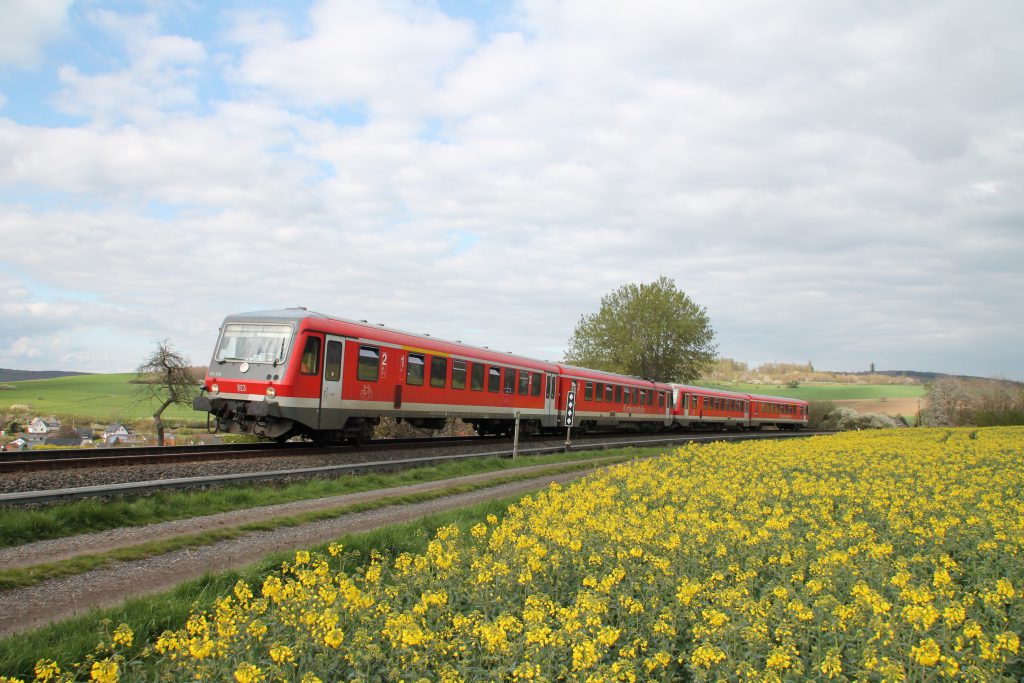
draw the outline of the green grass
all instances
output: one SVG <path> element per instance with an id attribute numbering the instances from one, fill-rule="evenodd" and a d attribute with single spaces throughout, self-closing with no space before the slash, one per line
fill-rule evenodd
<path id="1" fill-rule="evenodd" d="M 117 528 L 135 526 L 200 516 L 260 506 L 333 496 L 451 478 L 483 472 L 512 469 L 531 465 L 582 462 L 601 457 L 643 457 L 663 453 L 665 448 L 621 449 L 517 458 L 482 458 L 385 474 L 345 476 L 333 479 L 312 479 L 277 486 L 244 484 L 208 490 L 172 492 L 160 492 L 146 497 L 122 497 L 109 500 L 90 499 L 36 508 L 0 508 L 0 548 L 37 541 Z"/>
<path id="2" fill-rule="evenodd" d="M 816 400 L 856 400 L 863 399 L 876 400 L 882 398 L 901 398 L 925 396 L 926 392 L 923 385 L 862 385 L 840 384 L 802 384 L 797 388 L 793 389 L 783 386 L 749 384 L 743 383 L 705 383 L 701 386 L 729 391 L 792 398 L 809 401 Z"/>
<path id="3" fill-rule="evenodd" d="M 277 553 L 240 570 L 208 575 L 182 584 L 171 592 L 130 600 L 121 607 L 104 610 L 95 610 L 62 622 L 0 640 L 0 675 L 20 677 L 30 680 L 34 679 L 33 667 L 40 658 L 56 659 L 62 665 L 83 661 L 103 638 L 107 621 L 112 627 L 126 622 L 136 634 L 134 652 L 138 652 L 165 630 L 180 628 L 191 612 L 210 609 L 218 597 L 228 594 L 240 578 L 253 585 L 260 586 L 265 577 L 279 570 L 282 562 L 293 558 L 293 553 Z M 371 552 L 375 551 L 390 559 L 403 552 L 422 553 L 438 527 L 456 523 L 464 534 L 490 513 L 502 517 L 508 505 L 522 498 L 518 495 L 422 518 L 416 521 L 337 539 L 346 549 L 340 558 L 331 558 L 331 567 L 351 573 L 367 565 Z M 310 548 L 326 554 L 327 544 Z"/>
<path id="4" fill-rule="evenodd" d="M 28 405 L 31 416 L 54 415 L 71 418 L 79 418 L 83 422 L 131 422 L 150 418 L 158 405 L 155 401 L 140 400 L 138 392 L 139 386 L 128 382 L 136 377 L 133 373 L 118 374 L 103 374 L 74 376 L 50 379 L 8 382 L 2 384 L 14 389 L 0 389 L 0 412 L 9 412 L 12 405 Z M 164 411 L 164 419 L 194 421 L 205 419 L 203 414 L 183 406 L 172 406 Z"/>

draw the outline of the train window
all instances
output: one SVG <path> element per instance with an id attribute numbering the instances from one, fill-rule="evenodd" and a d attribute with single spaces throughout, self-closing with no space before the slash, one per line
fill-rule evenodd
<path id="1" fill-rule="evenodd" d="M 585 389 L 584 396 L 585 400 L 589 401 L 593 400 L 593 382 L 585 382 Z"/>
<path id="2" fill-rule="evenodd" d="M 612 385 L 606 384 L 604 387 L 604 400 L 610 404 L 613 400 L 613 392 Z"/>
<path id="3" fill-rule="evenodd" d="M 664 392 L 659 392 L 658 397 L 658 406 L 660 407 L 664 407 L 665 405 L 665 396 Z"/>
<path id="4" fill-rule="evenodd" d="M 366 346 L 360 346 L 357 373 L 357 379 L 364 381 L 377 381 L 379 377 L 380 350 L 376 347 Z"/>
<path id="5" fill-rule="evenodd" d="M 423 385 L 424 379 L 425 359 L 424 355 L 410 353 L 408 357 L 407 372 L 407 376 L 406 380 L 407 384 L 420 386 Z"/>
<path id="6" fill-rule="evenodd" d="M 630 387 L 623 387 L 623 394 L 622 403 L 627 406 L 630 402 Z"/>
<path id="7" fill-rule="evenodd" d="M 485 365 L 480 363 L 473 363 L 471 370 L 471 390 L 476 391 L 482 391 L 484 387 Z"/>
<path id="8" fill-rule="evenodd" d="M 530 378 L 530 392 L 532 396 L 536 397 L 540 396 L 541 392 L 541 377 L 540 373 L 531 373 Z"/>
<path id="9" fill-rule="evenodd" d="M 430 386 L 437 388 L 444 388 L 447 382 L 447 358 L 434 356 L 431 361 Z"/>
<path id="10" fill-rule="evenodd" d="M 519 395 L 529 395 L 530 380 L 529 373 L 525 371 L 519 371 L 518 392 Z"/>
<path id="11" fill-rule="evenodd" d="M 510 368 L 505 368 L 504 393 L 508 394 L 512 394 L 514 391 L 516 383 L 516 378 L 517 370 Z"/>
<path id="12" fill-rule="evenodd" d="M 501 369 L 498 367 L 488 367 L 488 392 L 500 392 L 501 378 Z"/>
<path id="13" fill-rule="evenodd" d="M 451 387 L 454 389 L 465 389 L 466 383 L 466 361 L 460 360 L 453 360 L 452 365 L 452 376 Z"/>
<path id="14" fill-rule="evenodd" d="M 656 393 L 652 390 L 648 390 L 648 398 L 647 405 L 649 406 L 653 406 L 654 404 L 654 393 Z"/>
<path id="15" fill-rule="evenodd" d="M 640 399 L 642 394 L 642 390 L 638 390 L 635 386 L 631 391 L 631 400 L 634 405 L 640 405 Z"/>
<path id="16" fill-rule="evenodd" d="M 339 381 L 341 377 L 342 349 L 342 343 L 336 340 L 332 340 L 328 342 L 326 351 L 324 379 L 328 381 Z"/>
<path id="17" fill-rule="evenodd" d="M 596 383 L 594 387 L 594 397 L 595 401 L 599 402 L 603 402 L 603 387 L 600 383 Z"/>
<path id="18" fill-rule="evenodd" d="M 713 406 L 712 398 L 705 395 L 704 400 L 704 408 L 710 410 Z"/>
<path id="19" fill-rule="evenodd" d="M 301 357 L 300 368 L 301 374 L 314 375 L 318 374 L 319 369 L 320 347 L 320 339 L 317 337 L 308 337 Z"/>
<path id="20" fill-rule="evenodd" d="M 622 386 L 615 386 L 615 390 L 614 401 L 616 403 L 622 403 Z"/>

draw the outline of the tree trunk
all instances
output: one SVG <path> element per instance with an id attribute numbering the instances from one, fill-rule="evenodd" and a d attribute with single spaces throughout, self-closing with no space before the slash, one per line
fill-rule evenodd
<path id="1" fill-rule="evenodd" d="M 171 404 L 172 400 L 166 400 L 157 410 L 153 415 L 156 430 L 157 440 L 157 445 L 161 447 L 164 446 L 164 426 L 161 417 L 163 411 Z"/>

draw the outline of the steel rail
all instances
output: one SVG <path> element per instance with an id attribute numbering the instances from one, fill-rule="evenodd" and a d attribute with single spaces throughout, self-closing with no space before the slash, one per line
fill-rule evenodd
<path id="1" fill-rule="evenodd" d="M 0 506 L 21 506 L 72 500 L 81 498 L 135 495 L 170 489 L 204 488 L 257 481 L 275 481 L 406 469 L 486 457 L 511 457 L 512 450 L 495 451 L 356 463 L 328 466 L 221 475 L 180 478 L 0 494 Z M 702 436 L 649 437 L 581 444 L 571 449 L 582 452 L 588 450 L 606 450 L 617 448 L 749 440 L 803 438 L 834 432 L 781 432 L 777 433 L 734 434 L 719 434 Z M 538 455 L 565 452 L 565 444 L 519 449 L 517 453 Z"/>
<path id="2" fill-rule="evenodd" d="M 218 446 L 182 447 L 115 449 L 98 449 L 94 451 L 77 451 L 73 449 L 45 452 L 26 458 L 0 460 L 0 473 L 64 469 L 99 466 L 103 467 L 126 465 L 152 465 L 181 462 L 199 462 L 211 460 L 330 454 L 357 449 L 363 451 L 383 451 L 406 447 L 428 446 L 432 444 L 442 444 L 486 442 L 481 436 L 464 437 L 432 437 L 416 439 L 380 439 L 356 446 L 346 444 L 322 445 L 310 443 L 262 444 L 243 444 Z"/>

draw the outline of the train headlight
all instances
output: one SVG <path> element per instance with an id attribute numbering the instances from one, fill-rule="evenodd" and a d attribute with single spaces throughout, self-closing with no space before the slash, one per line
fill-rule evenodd
<path id="1" fill-rule="evenodd" d="M 220 388 L 219 390 L 219 385 L 215 383 L 213 383 L 210 388 L 211 393 L 215 394 L 219 394 Z"/>
<path id="2" fill-rule="evenodd" d="M 276 395 L 276 391 L 274 387 L 272 386 L 268 386 L 266 390 L 266 396 L 269 398 L 274 398 Z"/>

